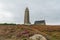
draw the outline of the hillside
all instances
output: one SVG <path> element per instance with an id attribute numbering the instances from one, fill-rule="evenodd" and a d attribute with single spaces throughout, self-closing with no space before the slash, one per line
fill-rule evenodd
<path id="1" fill-rule="evenodd" d="M 57 26 L 44 25 L 0 25 L 0 40 L 20 40 L 22 38 L 27 38 L 35 34 L 41 34 L 47 37 L 47 35 L 49 39 L 52 40 L 60 40 L 60 26 L 56 25 Z"/>

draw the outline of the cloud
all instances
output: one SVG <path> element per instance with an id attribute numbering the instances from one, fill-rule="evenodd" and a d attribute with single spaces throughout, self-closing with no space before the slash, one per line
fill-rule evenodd
<path id="1" fill-rule="evenodd" d="M 0 9 L 1 9 L 5 8 L 5 4 L 0 2 Z"/>
<path id="2" fill-rule="evenodd" d="M 13 19 L 14 21 L 13 17 L 14 17 L 13 13 L 5 9 L 8 9 L 7 5 L 5 3 L 1 2 L 0 3 L 0 22 L 3 23 L 7 22 L 8 23 L 14 22 Z"/>
<path id="3" fill-rule="evenodd" d="M 14 22 L 13 18 L 13 14 L 11 12 L 3 10 L 0 10 L 0 22 L 3 23 L 8 22 L 9 23 Z"/>
<path id="4" fill-rule="evenodd" d="M 59 3 L 60 0 L 0 0 L 0 15 L 2 16 L 0 17 L 2 21 L 1 22 L 3 21 L 4 23 L 5 21 L 4 22 L 3 19 L 6 20 L 6 22 L 10 22 L 19 23 L 24 23 L 24 13 L 26 6 L 28 6 L 30 13 L 30 19 L 31 23 L 35 23 L 33 22 L 37 20 L 45 19 L 47 24 L 60 24 L 60 1 Z M 3 18 L 2 17 L 3 15 L 5 17 Z M 2 15 L 2 13 L 3 13 L 3 14 Z M 7 16 L 8 16 L 8 17 L 7 18 Z M 8 21 L 8 19 L 9 19 L 9 20 Z M 14 21 L 11 21 L 12 20 Z"/>

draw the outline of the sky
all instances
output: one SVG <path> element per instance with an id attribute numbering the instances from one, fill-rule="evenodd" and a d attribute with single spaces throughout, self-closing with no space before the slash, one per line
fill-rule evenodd
<path id="1" fill-rule="evenodd" d="M 24 15 L 26 7 L 28 7 L 30 12 L 29 11 L 30 15 L 30 21 L 32 24 L 36 21 L 45 20 L 47 25 L 60 25 L 60 0 L 0 0 L 0 23 L 10 23 L 23 24 L 24 22 Z"/>

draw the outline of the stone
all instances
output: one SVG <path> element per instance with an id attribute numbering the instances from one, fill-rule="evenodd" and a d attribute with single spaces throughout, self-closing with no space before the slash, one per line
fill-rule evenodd
<path id="1" fill-rule="evenodd" d="M 44 35 L 38 34 L 36 34 L 32 36 L 28 39 L 33 40 L 47 40 L 46 37 L 42 36 Z"/>

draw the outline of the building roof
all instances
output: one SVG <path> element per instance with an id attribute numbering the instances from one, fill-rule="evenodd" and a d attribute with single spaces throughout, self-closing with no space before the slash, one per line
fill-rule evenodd
<path id="1" fill-rule="evenodd" d="M 45 20 L 41 20 L 39 21 L 35 21 L 34 25 L 35 24 L 39 24 L 37 23 L 41 24 L 39 23 L 45 23 Z"/>

